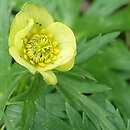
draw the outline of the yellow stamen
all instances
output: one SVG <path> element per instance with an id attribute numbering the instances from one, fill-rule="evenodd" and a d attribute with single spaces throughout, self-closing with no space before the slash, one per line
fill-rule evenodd
<path id="1" fill-rule="evenodd" d="M 46 65 L 44 63 L 40 62 L 39 63 L 38 62 L 39 66 L 44 67 Z"/>
<path id="2" fill-rule="evenodd" d="M 33 54 L 31 51 L 30 51 L 28 51 L 27 54 L 29 57 L 34 55 Z"/>
<path id="3" fill-rule="evenodd" d="M 39 33 L 39 35 L 36 31 L 36 29 L 34 29 L 30 32 L 29 32 L 25 38 L 25 42 L 26 44 L 24 50 L 23 48 L 23 53 L 24 59 L 27 59 L 28 60 L 30 64 L 35 65 L 35 64 L 40 66 L 43 67 L 47 64 L 52 62 L 53 61 L 57 60 L 57 55 L 59 52 L 58 46 L 57 48 L 58 42 L 56 41 L 51 41 L 51 40 L 53 37 L 53 35 L 51 34 L 46 35 L 45 33 L 45 29 L 42 29 Z M 40 35 L 40 33 L 43 34 L 45 34 L 44 35 Z M 33 34 L 35 35 L 32 35 Z M 30 39 L 27 39 L 28 38 Z"/>
<path id="4" fill-rule="evenodd" d="M 53 37 L 53 34 L 49 34 L 46 36 L 50 39 L 54 38 Z"/>
<path id="5" fill-rule="evenodd" d="M 23 39 L 23 43 L 26 44 L 27 44 L 28 41 L 26 37 Z"/>
<path id="6" fill-rule="evenodd" d="M 30 62 L 33 66 L 34 65 L 34 61 L 30 60 Z"/>
<path id="7" fill-rule="evenodd" d="M 43 28 L 40 32 L 41 35 L 44 35 L 46 32 L 45 28 L 44 30 Z"/>
<path id="8" fill-rule="evenodd" d="M 24 59 L 26 59 L 27 61 L 28 58 L 26 54 L 24 54 Z"/>
<path id="9" fill-rule="evenodd" d="M 26 36 L 27 39 L 29 39 L 31 35 L 28 31 L 28 34 Z"/>
<path id="10" fill-rule="evenodd" d="M 31 31 L 31 35 L 33 35 L 37 33 L 37 30 L 35 28 Z"/>
<path id="11" fill-rule="evenodd" d="M 58 44 L 57 40 L 56 42 L 55 40 L 53 43 L 52 41 L 52 46 L 55 48 Z"/>
<path id="12" fill-rule="evenodd" d="M 55 48 L 53 51 L 53 55 L 54 53 L 55 55 L 59 53 L 59 49 Z"/>
<path id="13" fill-rule="evenodd" d="M 53 61 L 57 60 L 57 56 L 53 55 L 51 59 Z"/>
<path id="14" fill-rule="evenodd" d="M 52 53 L 49 58 L 51 59 L 53 55 Z"/>
<path id="15" fill-rule="evenodd" d="M 26 53 L 26 49 L 24 47 L 23 52 Z"/>
<path id="16" fill-rule="evenodd" d="M 46 63 L 50 63 L 51 61 L 51 59 L 48 59 L 44 62 Z"/>
<path id="17" fill-rule="evenodd" d="M 44 62 L 44 57 L 43 57 L 39 59 L 41 63 L 43 60 Z"/>
<path id="18" fill-rule="evenodd" d="M 33 59 L 34 62 L 38 63 L 39 62 L 39 58 L 35 57 Z"/>
<path id="19" fill-rule="evenodd" d="M 32 47 L 32 45 L 31 44 L 27 44 L 26 47 L 27 49 L 28 47 L 28 49 Z"/>

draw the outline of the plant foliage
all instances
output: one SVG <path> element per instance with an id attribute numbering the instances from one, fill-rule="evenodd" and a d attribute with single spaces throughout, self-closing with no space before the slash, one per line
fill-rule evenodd
<path id="1" fill-rule="evenodd" d="M 130 0 L 86 0 L 86 2 L 82 0 L 6 0 L 0 0 L 0 78 L 0 130 L 24 130 L 130 130 L 130 100 L 129 102 L 130 94 L 130 33 L 129 34 L 130 27 L 130 19 L 129 15 L 130 11 Z M 47 86 L 39 74 L 34 75 L 30 74 L 27 70 L 15 62 L 8 53 L 8 35 L 11 23 L 13 18 L 26 1 L 30 1 L 45 6 L 54 17 L 56 21 L 61 21 L 70 27 L 75 33 L 77 41 L 77 54 L 74 68 L 68 72 L 62 73 L 55 71 L 58 78 L 58 84 L 55 86 Z M 83 6 L 87 3 L 87 6 Z M 82 13 L 82 7 L 84 10 Z"/>

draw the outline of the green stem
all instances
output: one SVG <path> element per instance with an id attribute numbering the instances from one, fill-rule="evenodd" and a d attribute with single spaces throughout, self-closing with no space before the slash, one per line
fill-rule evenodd
<path id="1" fill-rule="evenodd" d="M 5 123 L 0 129 L 0 130 L 4 130 L 6 126 L 5 127 Z"/>
<path id="2" fill-rule="evenodd" d="M 130 48 L 130 32 L 126 32 L 126 43 L 129 48 Z"/>

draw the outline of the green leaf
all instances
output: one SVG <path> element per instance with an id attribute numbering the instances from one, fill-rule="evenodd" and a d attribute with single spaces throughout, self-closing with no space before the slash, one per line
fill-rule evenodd
<path id="1" fill-rule="evenodd" d="M 71 130 L 71 127 L 68 125 L 66 123 L 56 116 L 54 116 L 54 115 L 50 113 L 46 110 L 36 103 L 35 106 L 36 104 L 36 109 L 37 111 L 35 117 L 35 122 L 33 130 Z"/>
<path id="2" fill-rule="evenodd" d="M 116 41 L 114 42 L 105 48 L 103 49 L 104 53 L 95 55 L 95 56 L 90 59 L 83 65 L 85 70 L 86 68 L 99 82 L 107 85 L 111 87 L 113 91 L 109 91 L 105 97 L 103 98 L 107 98 L 111 100 L 114 105 L 118 108 L 123 116 L 125 121 L 127 121 L 130 117 L 130 113 L 129 109 L 130 105 L 129 100 L 130 90 L 129 86 L 130 73 L 129 69 L 130 53 L 128 49 L 124 42 Z M 96 98 L 95 101 L 97 100 Z"/>
<path id="3" fill-rule="evenodd" d="M 74 75 L 75 76 L 77 76 L 83 78 L 87 78 L 91 80 L 96 81 L 96 80 L 91 73 L 90 74 L 87 70 L 75 65 L 73 69 L 67 73 Z"/>
<path id="4" fill-rule="evenodd" d="M 6 106 L 6 104 L 9 99 L 16 88 L 17 86 L 18 88 L 18 82 L 22 81 L 23 78 L 26 77 L 26 72 L 25 74 L 21 74 L 18 76 L 16 78 L 8 87 L 8 89 L 5 89 L 7 90 L 3 93 L 1 93 L 0 97 L 1 95 L 0 102 L 0 120 L 2 117 L 3 113 Z"/>
<path id="5" fill-rule="evenodd" d="M 130 120 L 128 120 L 127 126 L 127 130 L 130 130 Z"/>
<path id="6" fill-rule="evenodd" d="M 24 92 L 20 93 L 21 94 L 15 95 L 13 96 L 8 103 L 8 105 L 6 111 L 7 116 L 11 121 L 11 125 L 15 127 L 15 129 L 22 130 L 27 130 L 33 128 L 34 122 L 34 118 L 36 111 L 35 106 L 35 102 L 39 103 L 43 108 L 45 104 L 44 99 L 45 101 L 45 99 L 43 83 L 44 83 L 42 78 L 43 77 L 39 75 L 35 75 L 35 77 L 29 77 L 31 78 L 30 82 L 32 82 L 27 85 L 29 85 Z"/>
<path id="7" fill-rule="evenodd" d="M 35 106 L 33 101 L 27 100 L 26 101 L 24 104 L 22 113 L 22 117 L 19 123 L 17 123 L 21 126 L 20 130 L 27 130 L 31 129 L 32 125 L 33 127 L 34 120 L 33 120 L 35 112 Z"/>
<path id="8" fill-rule="evenodd" d="M 72 88 L 80 93 L 98 93 L 110 90 L 112 89 L 106 86 L 107 85 L 98 84 L 94 82 L 90 82 L 89 84 L 88 80 L 84 79 L 86 78 L 81 78 L 77 76 L 73 75 L 65 74 L 59 74 L 58 77 L 58 84 L 63 86 L 65 87 L 67 86 Z M 64 81 L 66 82 L 63 82 Z"/>
<path id="9" fill-rule="evenodd" d="M 0 118 L 1 120 L 6 103 L 8 96 L 9 95 L 11 94 L 9 92 L 10 90 L 9 86 L 10 82 L 10 69 L 11 59 L 8 52 L 8 35 L 9 29 L 10 13 L 9 4 L 8 0 L 1 0 L 0 3 L 0 19 L 1 17 L 0 24 Z M 9 90 L 6 89 L 9 88 Z"/>
<path id="10" fill-rule="evenodd" d="M 10 16 L 10 12 L 11 12 L 9 8 L 7 7 L 9 7 L 9 3 L 8 0 L 1 0 L 0 3 L 0 19 L 1 17 L 0 26 L 0 92 L 3 92 L 4 90 L 4 88 L 6 88 L 8 84 L 9 80 L 7 77 L 8 77 L 10 69 L 11 59 L 11 58 L 8 51 L 8 38 L 9 26 L 10 22 L 9 24 L 10 18 L 9 20 Z"/>
<path id="11" fill-rule="evenodd" d="M 79 46 L 83 46 L 81 51 L 81 49 L 80 48 L 80 53 L 78 54 L 76 58 L 76 62 L 77 64 L 85 61 L 99 51 L 100 48 L 113 41 L 119 34 L 119 32 L 112 32 L 114 33 L 110 33 L 103 36 L 99 36 L 95 38 L 87 43 L 79 44 Z"/>
<path id="12" fill-rule="evenodd" d="M 46 94 L 45 99 L 45 104 L 46 102 L 45 106 L 46 110 L 47 110 L 51 113 L 59 117 L 66 118 L 66 114 L 64 113 L 65 109 L 65 102 L 63 98 L 60 94 L 55 92 L 55 93 Z"/>
<path id="13" fill-rule="evenodd" d="M 56 9 L 58 5 L 61 1 L 62 0 L 54 0 L 56 1 L 52 0 L 43 0 L 45 1 L 41 0 L 28 0 L 30 1 L 40 5 L 42 5 L 48 10 L 50 10 L 48 11 L 52 14 L 54 14 Z"/>
<path id="14" fill-rule="evenodd" d="M 99 16 L 107 16 L 111 14 L 119 8 L 129 3 L 130 1 L 130 0 L 122 0 L 124 1 L 120 0 L 115 0 L 117 1 L 111 0 L 102 0 L 104 1 L 100 0 L 95 0 L 97 1 L 94 1 L 92 5 L 89 9 L 87 13 L 87 15 L 91 15 L 95 16 L 95 14 Z"/>
<path id="15" fill-rule="evenodd" d="M 23 106 L 23 104 L 17 104 L 13 105 L 8 105 L 6 110 L 5 113 L 5 118 L 4 119 L 7 127 L 8 129 L 8 124 L 11 128 L 11 126 L 15 129 L 11 129 L 13 130 L 16 129 L 17 130 L 17 129 L 16 126 L 21 117 L 21 113 Z"/>
<path id="16" fill-rule="evenodd" d="M 87 129 L 85 130 L 93 130 L 97 128 L 94 126 L 94 125 L 89 119 L 83 111 L 83 121 L 82 119 L 83 124 Z"/>
<path id="17" fill-rule="evenodd" d="M 32 77 L 31 83 L 28 89 L 29 89 L 28 92 L 30 91 L 31 92 L 27 95 L 26 96 L 25 102 L 23 98 L 24 103 L 22 112 L 21 113 L 21 118 L 17 124 L 17 128 L 18 127 L 20 126 L 20 130 L 27 130 L 33 128 L 34 122 L 34 117 L 36 112 L 35 103 L 35 102 L 39 103 L 43 108 L 45 104 L 43 103 L 45 103 L 44 100 L 45 102 L 44 88 L 42 85 L 44 85 L 40 82 L 41 80 L 41 75 L 39 78 L 39 75 L 35 75 L 35 77 Z M 22 95 L 21 96 L 21 97 L 25 95 L 24 94 Z M 14 99 L 18 99 L 20 98 L 16 98 Z"/>
<path id="18" fill-rule="evenodd" d="M 91 120 L 94 123 L 98 130 L 100 129 L 100 124 L 104 126 L 106 130 L 117 130 L 115 126 L 106 118 L 112 114 L 109 113 L 93 101 L 87 97 L 86 97 L 78 92 L 78 91 L 75 90 L 69 86 L 64 86 L 60 85 L 59 87 L 59 85 L 57 86 L 56 87 L 62 95 L 63 95 L 67 102 L 71 103 L 72 104 L 78 104 L 81 108 Z"/>
<path id="19" fill-rule="evenodd" d="M 12 124 L 10 119 L 9 118 L 5 113 L 4 115 L 5 124 L 7 129 L 8 130 L 14 130 L 15 128 Z"/>
<path id="20" fill-rule="evenodd" d="M 99 16 L 95 14 L 93 17 L 93 15 L 91 16 L 86 14 L 85 16 L 80 18 L 75 21 L 75 26 L 74 24 L 73 28 L 78 37 L 83 38 L 81 37 L 86 36 L 88 38 L 93 37 L 100 34 L 101 33 L 106 33 L 119 30 L 119 31 L 123 30 L 122 31 L 130 29 L 130 24 L 129 26 L 130 21 L 130 17 L 127 16 L 129 16 L 130 8 L 130 7 L 126 7 L 126 8 L 121 9 L 111 15 L 107 17 Z M 107 10 L 106 13 L 108 12 Z"/>
<path id="21" fill-rule="evenodd" d="M 119 40 L 114 41 L 111 45 L 111 46 L 106 49 L 106 55 L 105 53 L 103 57 L 102 55 L 104 62 L 106 58 L 109 59 L 110 62 L 106 64 L 109 68 L 119 70 L 130 71 L 130 66 L 129 68 L 130 64 L 130 53 L 128 49 L 125 45 L 125 43 Z"/>
<path id="22" fill-rule="evenodd" d="M 111 112 L 114 116 L 110 117 L 107 117 L 114 123 L 112 124 L 116 124 L 115 125 L 118 130 L 126 130 L 126 127 L 124 122 L 118 110 L 118 108 L 116 111 L 113 105 L 108 101 L 106 101 L 106 106 L 107 110 Z"/>
<path id="23" fill-rule="evenodd" d="M 57 21 L 64 22 L 66 25 L 71 26 L 73 25 L 76 19 L 79 15 L 80 7 L 83 0 L 75 0 L 77 1 L 73 0 L 62 0 L 59 2 L 59 0 L 58 1 L 59 3 L 55 12 L 54 15 L 54 16 Z"/>
<path id="24" fill-rule="evenodd" d="M 73 129 L 74 130 L 85 130 L 88 129 L 84 126 L 86 125 L 83 125 L 81 116 L 79 115 L 77 111 L 72 108 L 69 104 L 66 104 L 66 111 L 70 121 L 71 125 Z"/>

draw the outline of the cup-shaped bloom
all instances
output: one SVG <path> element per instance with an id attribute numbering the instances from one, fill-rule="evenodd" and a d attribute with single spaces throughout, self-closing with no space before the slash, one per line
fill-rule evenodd
<path id="1" fill-rule="evenodd" d="M 35 74 L 37 72 L 41 73 L 43 77 L 47 84 L 51 85 L 55 85 L 57 83 L 57 79 L 55 75 L 52 71 L 53 69 L 61 71 L 67 71 L 71 69 L 73 67 L 74 63 L 76 48 L 76 44 L 75 37 L 71 29 L 69 28 L 65 25 L 59 22 L 54 22 L 53 18 L 44 7 L 34 4 L 30 3 L 26 3 L 23 7 L 21 11 L 16 15 L 11 26 L 9 37 L 9 52 L 11 55 L 15 60 L 17 62 L 28 69 L 31 73 Z"/>

